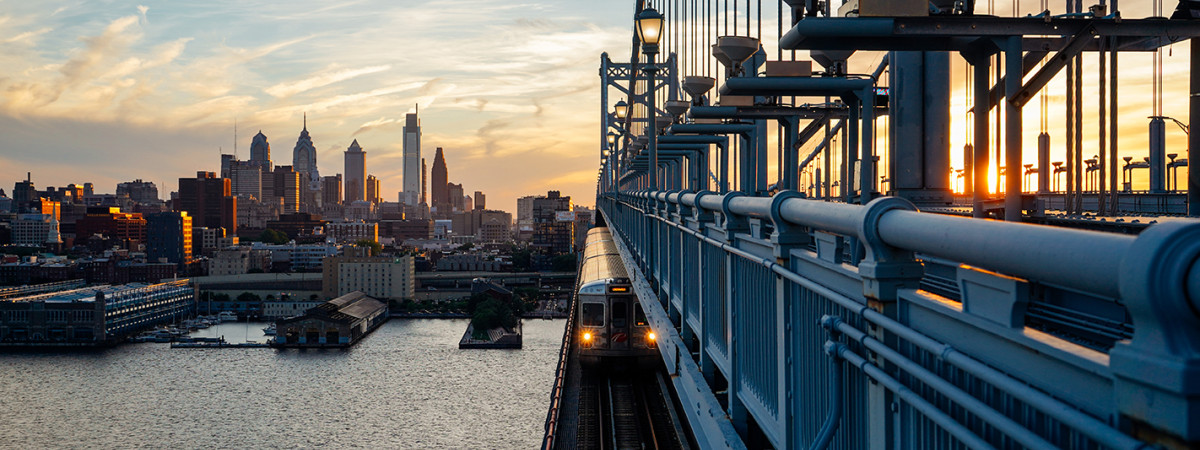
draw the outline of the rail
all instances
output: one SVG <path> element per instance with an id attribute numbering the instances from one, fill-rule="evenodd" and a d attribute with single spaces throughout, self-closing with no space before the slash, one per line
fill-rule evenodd
<path id="1" fill-rule="evenodd" d="M 1186 412 L 1200 402 L 1191 378 L 1200 350 L 1200 221 L 1178 220 L 1155 224 L 1136 236 L 922 213 L 905 200 L 884 197 L 864 206 L 808 200 L 787 192 L 768 197 L 677 191 L 606 193 L 597 205 L 616 235 L 630 250 L 628 266 L 646 277 L 671 323 L 654 325 L 679 328 L 680 342 L 659 344 L 666 358 L 693 356 L 710 386 L 724 385 L 726 412 L 744 435 L 754 430 L 775 447 L 795 448 L 824 443 L 840 448 L 861 448 L 876 442 L 903 442 L 905 446 L 923 447 L 939 443 L 1034 448 L 1047 446 L 1141 448 L 1144 440 L 1197 439 L 1200 417 Z M 829 380 L 836 366 L 850 368 L 837 384 Z M 921 288 L 936 283 L 937 293 Z"/>
<path id="2" fill-rule="evenodd" d="M 550 403 L 544 427 L 544 436 L 542 450 L 553 450 L 557 436 L 557 429 L 559 418 L 559 412 L 562 406 L 564 385 L 572 342 L 574 321 L 576 309 L 578 286 L 575 288 L 564 331 L 556 369 L 555 381 L 552 389 Z M 580 261 L 577 265 L 582 263 L 582 257 Z"/>

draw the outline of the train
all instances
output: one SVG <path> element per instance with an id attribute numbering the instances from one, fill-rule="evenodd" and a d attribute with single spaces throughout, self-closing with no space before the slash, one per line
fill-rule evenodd
<path id="1" fill-rule="evenodd" d="M 629 276 L 623 264 L 612 235 L 607 227 L 597 227 L 588 231 L 583 251 L 577 284 L 575 330 L 581 362 L 593 364 L 601 362 L 627 361 L 634 362 L 652 359 L 657 356 L 657 338 L 633 289 Z"/>

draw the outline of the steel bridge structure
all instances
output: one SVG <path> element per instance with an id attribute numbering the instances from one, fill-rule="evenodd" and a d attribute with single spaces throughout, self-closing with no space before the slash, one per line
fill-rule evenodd
<path id="1" fill-rule="evenodd" d="M 1148 52 L 1200 35 L 1200 22 L 1187 18 L 1122 18 L 1119 12 L 1068 1 L 1066 12 L 1018 17 L 973 15 L 974 1 L 918 2 L 917 13 L 873 15 L 869 8 L 912 3 L 859 0 L 835 9 L 825 1 L 767 1 L 782 19 L 774 56 L 753 35 L 751 3 L 731 20 L 747 26 L 731 31 L 719 0 L 637 0 L 634 13 L 653 8 L 666 14 L 665 63 L 642 59 L 636 34 L 630 63 L 601 58 L 602 107 L 597 209 L 615 238 L 659 341 L 658 348 L 695 442 L 704 448 L 1143 448 L 1200 446 L 1200 221 L 1180 215 L 1109 232 L 1035 224 L 1056 194 L 1063 214 L 1117 221 L 1115 206 L 1137 196 L 1116 187 L 1115 127 L 1101 130 L 1105 159 L 1088 164 L 1104 168 L 1087 208 L 1066 205 L 1084 198 L 1078 137 L 1067 144 L 1070 191 L 1051 193 L 1048 149 L 1039 148 L 1039 192 L 1027 192 L 1015 174 L 992 196 L 986 178 L 993 155 L 1014 169 L 1022 167 L 1022 107 L 1063 72 L 1072 91 L 1084 68 L 1080 55 L 1089 52 L 1112 64 L 1099 72 L 1115 79 L 1118 52 Z M 953 190 L 949 138 L 951 58 L 957 55 L 970 66 L 974 84 L 974 124 L 964 190 Z M 1176 207 L 1200 215 L 1198 170 Z M 884 51 L 863 74 L 853 74 L 854 51 Z M 1193 69 L 1190 88 L 1191 118 L 1200 117 L 1200 77 Z M 609 90 L 620 92 L 631 107 L 627 115 L 610 112 Z M 822 68 L 806 73 L 794 50 L 807 51 Z M 1100 99 L 1097 117 L 1114 118 L 1117 102 Z M 1004 131 L 998 146 L 988 149 L 994 125 Z M 1200 60 L 1200 45 L 1191 46 L 1191 68 Z"/>

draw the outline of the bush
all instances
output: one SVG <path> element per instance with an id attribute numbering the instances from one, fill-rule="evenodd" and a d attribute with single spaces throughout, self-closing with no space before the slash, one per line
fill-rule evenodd
<path id="1" fill-rule="evenodd" d="M 507 329 L 512 329 L 516 327 L 518 320 L 514 314 L 511 307 L 496 299 L 488 299 L 477 305 L 471 320 L 471 322 L 477 332 L 498 327 L 503 327 Z"/>

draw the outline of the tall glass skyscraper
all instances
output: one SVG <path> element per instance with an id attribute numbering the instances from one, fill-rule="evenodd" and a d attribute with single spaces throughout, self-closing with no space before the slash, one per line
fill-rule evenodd
<path id="1" fill-rule="evenodd" d="M 406 114 L 406 121 L 403 130 L 404 134 L 403 149 L 403 184 L 402 197 L 404 204 L 417 207 L 421 191 L 421 137 L 420 122 L 417 113 Z"/>

